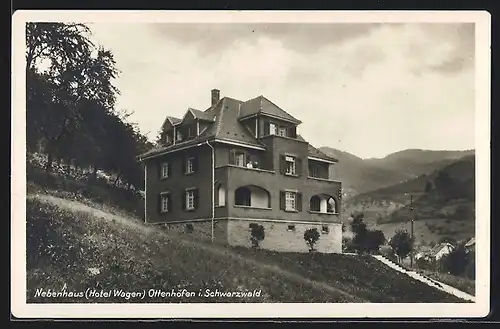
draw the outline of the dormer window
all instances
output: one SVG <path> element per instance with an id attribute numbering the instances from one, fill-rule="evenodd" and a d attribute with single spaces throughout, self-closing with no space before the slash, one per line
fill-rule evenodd
<path id="1" fill-rule="evenodd" d="M 187 129 L 188 133 L 188 137 L 195 137 L 196 135 L 196 127 L 194 126 L 188 126 Z"/>
<path id="2" fill-rule="evenodd" d="M 269 131 L 270 135 L 276 135 L 277 126 L 274 123 L 270 123 L 269 126 Z"/>
<path id="3" fill-rule="evenodd" d="M 278 130 L 278 135 L 282 137 L 287 137 L 287 128 L 285 127 L 280 127 Z"/>
<path id="4" fill-rule="evenodd" d="M 182 134 L 180 130 L 177 130 L 176 139 L 176 141 L 182 141 Z"/>

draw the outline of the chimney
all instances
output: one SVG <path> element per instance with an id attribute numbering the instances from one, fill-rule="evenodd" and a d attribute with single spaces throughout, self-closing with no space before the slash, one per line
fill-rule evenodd
<path id="1" fill-rule="evenodd" d="M 211 90 L 211 105 L 214 106 L 217 104 L 220 99 L 220 90 L 216 89 L 212 89 L 214 90 Z"/>

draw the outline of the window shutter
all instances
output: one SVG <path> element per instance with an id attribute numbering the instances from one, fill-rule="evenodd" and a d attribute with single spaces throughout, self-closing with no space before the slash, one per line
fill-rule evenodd
<path id="1" fill-rule="evenodd" d="M 198 159 L 197 157 L 193 157 L 192 162 L 193 160 L 193 171 L 196 172 L 197 172 L 198 168 Z"/>
<path id="2" fill-rule="evenodd" d="M 280 158 L 280 172 L 281 174 L 285 174 L 286 172 L 286 157 L 283 155 L 281 155 Z"/>
<path id="3" fill-rule="evenodd" d="M 296 132 L 296 127 L 289 127 L 287 133 L 288 137 L 292 138 L 296 138 L 297 137 Z"/>
<path id="4" fill-rule="evenodd" d="M 158 197 L 158 202 L 157 209 L 160 214 L 162 210 L 162 197 L 161 193 Z"/>
<path id="5" fill-rule="evenodd" d="M 172 168 L 171 170 L 172 164 L 172 163 L 171 161 L 168 165 L 168 177 L 171 177 L 172 173 Z"/>
<path id="6" fill-rule="evenodd" d="M 280 191 L 280 208 L 281 210 L 285 210 L 285 202 L 286 204 L 285 197 L 285 191 Z"/>
<path id="7" fill-rule="evenodd" d="M 182 172 L 185 173 L 187 172 L 187 159 L 185 156 L 182 160 Z"/>
<path id="8" fill-rule="evenodd" d="M 197 209 L 199 205 L 199 191 L 200 190 L 197 189 L 193 190 L 193 194 L 194 198 L 193 203 L 194 208 Z"/>
<path id="9" fill-rule="evenodd" d="M 186 202 L 187 192 L 185 191 L 182 195 L 181 193 L 181 198 L 182 210 L 186 210 Z"/>
<path id="10" fill-rule="evenodd" d="M 296 194 L 296 210 L 300 212 L 301 210 L 302 212 L 302 193 L 298 192 Z"/>
<path id="11" fill-rule="evenodd" d="M 170 195 L 169 195 L 167 200 L 168 208 L 168 212 L 171 212 L 172 210 L 172 199 Z"/>
<path id="12" fill-rule="evenodd" d="M 295 161 L 296 163 L 295 164 L 296 174 L 300 176 L 301 174 L 302 176 L 302 159 L 298 158 L 296 158 Z"/>
<path id="13" fill-rule="evenodd" d="M 264 120 L 264 136 L 266 136 L 270 134 L 270 122 L 268 120 Z"/>

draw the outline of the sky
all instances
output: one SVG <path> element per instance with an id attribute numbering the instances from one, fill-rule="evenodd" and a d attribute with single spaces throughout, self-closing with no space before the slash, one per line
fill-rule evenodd
<path id="1" fill-rule="evenodd" d="M 299 24 L 274 23 L 270 24 L 118 23 L 89 23 L 93 41 L 113 52 L 120 74 L 115 83 L 121 93 L 116 107 L 135 113 L 128 120 L 137 123 L 142 133 L 154 140 L 166 115 L 182 118 L 188 107 L 204 110 L 210 106 L 210 89 L 219 89 L 222 97 L 226 96 L 244 101 L 262 95 L 301 121 L 298 132 L 315 147 L 327 146 L 351 153 L 362 158 L 383 157 L 391 153 L 406 149 L 462 150 L 475 148 L 474 37 L 474 25 L 449 23 L 372 24 L 365 23 Z"/>

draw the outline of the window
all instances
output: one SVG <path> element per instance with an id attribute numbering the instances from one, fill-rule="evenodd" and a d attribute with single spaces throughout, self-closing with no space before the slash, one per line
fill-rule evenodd
<path id="1" fill-rule="evenodd" d="M 310 200 L 310 211 L 319 212 L 321 211 L 321 201 L 320 197 L 315 195 L 316 196 L 312 196 Z"/>
<path id="2" fill-rule="evenodd" d="M 250 207 L 251 205 L 251 192 L 249 188 L 247 187 L 240 187 L 235 190 L 235 205 L 240 206 L 245 206 Z"/>
<path id="3" fill-rule="evenodd" d="M 221 206 L 219 207 L 225 206 L 226 193 L 225 188 L 222 184 L 219 184 L 217 187 L 216 200 L 216 206 Z"/>
<path id="4" fill-rule="evenodd" d="M 187 223 L 185 227 L 187 233 L 192 233 L 194 231 L 194 227 L 192 223 Z"/>
<path id="5" fill-rule="evenodd" d="M 269 124 L 270 132 L 269 131 L 270 135 L 276 135 L 276 132 L 277 128 L 275 124 L 273 123 L 271 123 Z"/>
<path id="6" fill-rule="evenodd" d="M 285 195 L 285 210 L 296 210 L 296 193 L 292 192 L 286 192 Z"/>
<path id="7" fill-rule="evenodd" d="M 187 127 L 187 133 L 188 137 L 195 137 L 196 135 L 196 127 L 191 125 Z"/>
<path id="8" fill-rule="evenodd" d="M 327 200 L 327 212 L 330 213 L 336 213 L 336 204 L 335 200 L 331 197 Z"/>
<path id="9" fill-rule="evenodd" d="M 163 178 L 167 178 L 169 175 L 169 164 L 167 163 L 162 163 L 161 168 L 161 177 Z"/>
<path id="10" fill-rule="evenodd" d="M 162 213 L 170 211 L 169 210 L 169 203 L 170 203 L 169 199 L 169 195 L 166 193 L 162 193 L 160 196 L 160 210 Z"/>
<path id="11" fill-rule="evenodd" d="M 195 169 L 194 168 L 194 158 L 188 158 L 186 164 L 186 173 L 194 173 Z"/>
<path id="12" fill-rule="evenodd" d="M 296 171 L 295 158 L 288 156 L 285 157 L 286 165 L 286 174 L 291 175 L 296 175 Z"/>
<path id="13" fill-rule="evenodd" d="M 327 234 L 329 233 L 329 227 L 325 225 L 323 226 L 322 227 L 322 233 Z"/>
<path id="14" fill-rule="evenodd" d="M 295 231 L 295 225 L 288 225 L 287 230 L 290 231 Z"/>
<path id="15" fill-rule="evenodd" d="M 309 168 L 309 176 L 312 177 L 319 178 L 319 168 L 315 165 L 310 165 Z"/>
<path id="16" fill-rule="evenodd" d="M 182 139 L 182 134 L 180 130 L 177 130 L 176 135 L 176 139 L 177 141 L 181 141 Z"/>
<path id="17" fill-rule="evenodd" d="M 235 155 L 235 165 L 243 167 L 245 166 L 245 162 L 246 155 L 244 153 L 240 152 L 236 152 Z"/>
<path id="18" fill-rule="evenodd" d="M 280 127 L 278 131 L 278 135 L 283 137 L 287 137 L 287 128 L 285 127 Z"/>
<path id="19" fill-rule="evenodd" d="M 171 144 L 172 140 L 171 142 L 171 138 L 170 134 L 166 134 L 165 137 L 165 143 L 167 144 Z"/>
<path id="20" fill-rule="evenodd" d="M 195 204 L 194 202 L 195 198 L 194 194 L 195 196 L 194 190 L 190 190 L 186 191 L 186 208 L 187 210 L 191 210 L 195 208 Z"/>

